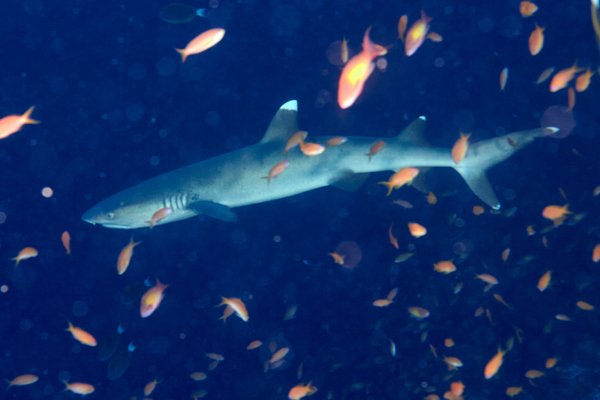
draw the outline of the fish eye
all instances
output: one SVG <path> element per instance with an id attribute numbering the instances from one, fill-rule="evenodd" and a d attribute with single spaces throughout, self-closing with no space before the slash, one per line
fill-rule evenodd
<path id="1" fill-rule="evenodd" d="M 105 216 L 106 219 L 111 220 L 114 218 L 114 213 L 107 213 Z"/>

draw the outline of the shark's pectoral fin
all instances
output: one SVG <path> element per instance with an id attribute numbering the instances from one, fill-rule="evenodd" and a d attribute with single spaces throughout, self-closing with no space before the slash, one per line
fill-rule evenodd
<path id="1" fill-rule="evenodd" d="M 366 181 L 371 173 L 354 173 L 353 171 L 347 170 L 339 174 L 328 182 L 329 185 L 340 189 L 352 192 L 358 190 Z"/>
<path id="2" fill-rule="evenodd" d="M 485 170 L 471 167 L 470 168 L 466 168 L 454 167 L 461 175 L 475 195 L 479 197 L 483 201 L 492 208 L 496 210 L 500 209 L 501 206 L 489 181 L 486 175 Z"/>
<path id="3" fill-rule="evenodd" d="M 188 205 L 188 208 L 193 210 L 199 213 L 204 214 L 210 217 L 221 220 L 229 222 L 235 222 L 238 220 L 238 216 L 234 213 L 225 205 L 209 201 L 198 201 L 192 203 Z"/>
<path id="4" fill-rule="evenodd" d="M 420 192 L 425 194 L 429 193 L 430 189 L 428 184 L 427 182 L 426 175 L 431 169 L 431 167 L 420 167 L 419 170 L 419 174 L 414 178 L 412 183 L 411 186 Z"/>

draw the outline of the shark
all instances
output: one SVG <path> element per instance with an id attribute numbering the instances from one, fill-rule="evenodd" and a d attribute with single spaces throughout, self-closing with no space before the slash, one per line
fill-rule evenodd
<path id="1" fill-rule="evenodd" d="M 461 175 L 475 195 L 493 209 L 500 209 L 500 204 L 485 173 L 489 168 L 505 160 L 539 137 L 546 137 L 559 129 L 550 127 L 515 132 L 471 144 L 461 162 L 457 165 L 452 158 L 450 149 L 431 147 L 424 139 L 426 117 L 418 117 L 396 136 L 383 138 L 359 136 L 351 136 L 341 145 L 328 147 L 319 155 L 309 157 L 296 148 L 283 152 L 289 138 L 298 131 L 297 115 L 299 106 L 295 99 L 282 105 L 273 118 L 260 142 L 186 166 L 150 179 L 122 191 L 96 204 L 81 217 L 84 221 L 107 228 L 122 229 L 147 228 L 154 213 L 167 207 L 171 210 L 156 226 L 179 221 L 202 214 L 224 221 L 237 221 L 238 217 L 232 209 L 239 207 L 280 199 L 327 186 L 332 186 L 347 190 L 357 190 L 366 180 L 371 172 L 399 170 L 406 167 L 420 168 L 443 167 L 453 168 Z M 275 165 L 286 159 L 289 163 L 281 174 L 268 182 L 264 178 Z M 387 144 L 373 157 L 368 156 L 371 146 L 381 139 Z M 332 136 L 310 138 L 310 142 L 324 145 Z"/>

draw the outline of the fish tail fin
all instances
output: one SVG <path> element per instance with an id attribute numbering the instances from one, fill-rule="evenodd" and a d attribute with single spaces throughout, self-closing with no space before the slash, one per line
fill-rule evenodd
<path id="1" fill-rule="evenodd" d="M 8 380 L 9 379 L 4 379 L 5 381 L 8 385 L 6 389 L 7 392 L 12 386 L 13 386 L 12 381 Z"/>
<path id="2" fill-rule="evenodd" d="M 63 392 L 68 390 L 69 388 L 69 382 L 65 380 L 61 380 L 65 385 L 65 389 L 64 387 Z"/>
<path id="3" fill-rule="evenodd" d="M 228 299 L 224 298 L 226 297 L 221 296 L 221 303 L 215 306 L 215 307 L 219 307 L 223 305 L 228 305 Z"/>
<path id="4" fill-rule="evenodd" d="M 10 258 L 9 260 L 17 262 L 15 263 L 15 267 L 17 267 L 20 261 L 21 260 L 17 257 L 13 257 L 15 258 Z"/>
<path id="5" fill-rule="evenodd" d="M 24 120 L 24 124 L 38 124 L 41 122 L 30 118 L 30 116 L 32 113 L 35 107 L 36 106 L 31 106 L 22 116 L 22 117 Z"/>
<path id="6" fill-rule="evenodd" d="M 179 49 L 175 48 L 175 52 L 176 50 L 182 57 L 182 63 L 185 63 L 187 56 L 187 55 L 183 49 Z"/>
<path id="7" fill-rule="evenodd" d="M 463 178 L 469 187 L 481 200 L 494 209 L 498 210 L 501 206 L 491 185 L 487 177 L 486 172 L 489 168 L 503 161 L 532 142 L 535 138 L 548 136 L 558 131 L 558 128 L 550 127 L 523 131 L 515 132 L 495 138 L 472 144 L 469 148 L 465 157 L 459 165 L 453 165 L 453 167 Z"/>
<path id="8" fill-rule="evenodd" d="M 394 187 L 392 183 L 388 182 L 379 182 L 377 183 L 382 184 L 388 187 L 388 194 L 387 192 L 386 197 L 390 195 L 392 192 Z"/>

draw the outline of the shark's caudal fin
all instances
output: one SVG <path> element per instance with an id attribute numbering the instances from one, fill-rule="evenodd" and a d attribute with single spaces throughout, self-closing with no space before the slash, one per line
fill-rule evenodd
<path id="1" fill-rule="evenodd" d="M 297 112 L 298 106 L 296 100 L 291 100 L 282 105 L 273 118 L 264 136 L 260 142 L 263 144 L 271 142 L 281 142 L 285 143 L 292 135 L 298 131 L 297 118 Z"/>
<path id="2" fill-rule="evenodd" d="M 558 128 L 548 127 L 516 132 L 470 145 L 467 154 L 461 163 L 454 167 L 462 176 L 472 191 L 483 201 L 494 209 L 500 209 L 500 204 L 486 175 L 486 170 L 491 167 L 503 161 L 532 142 L 536 137 L 544 137 L 559 130 Z"/>

